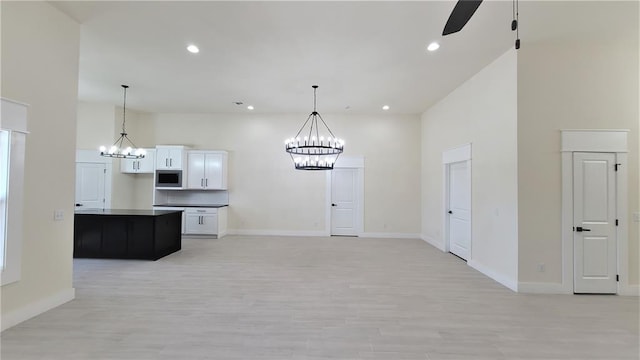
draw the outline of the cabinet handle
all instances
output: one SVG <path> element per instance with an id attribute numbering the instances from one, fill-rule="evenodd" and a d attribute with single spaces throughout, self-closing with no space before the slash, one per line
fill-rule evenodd
<path id="1" fill-rule="evenodd" d="M 169 160 L 169 164 L 172 168 L 172 158 L 170 158 Z"/>
<path id="2" fill-rule="evenodd" d="M 208 187 L 208 179 L 205 179 L 205 187 Z"/>
<path id="3" fill-rule="evenodd" d="M 168 162 L 168 158 L 166 158 L 165 161 L 165 166 L 168 167 L 169 166 Z"/>
<path id="4" fill-rule="evenodd" d="M 204 187 L 203 180 L 202 178 L 201 181 L 201 187 Z"/>

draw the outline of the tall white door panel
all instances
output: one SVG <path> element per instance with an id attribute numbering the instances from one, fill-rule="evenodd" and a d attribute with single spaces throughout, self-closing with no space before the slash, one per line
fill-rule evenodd
<path id="1" fill-rule="evenodd" d="M 205 157 L 204 175 L 205 181 L 205 188 L 212 189 L 223 189 L 223 171 L 222 167 L 223 161 L 223 154 L 206 154 Z"/>
<path id="2" fill-rule="evenodd" d="M 615 221 L 616 216 L 615 173 L 615 153 L 580 153 L 576 152 L 573 156 L 574 206 L 574 293 L 617 293 L 617 249 Z"/>
<path id="3" fill-rule="evenodd" d="M 352 236 L 357 236 L 357 218 L 358 214 L 357 203 L 357 179 L 358 169 L 352 168 L 340 168 L 332 170 L 331 181 L 331 201 L 332 205 L 331 210 L 331 235 Z"/>
<path id="4" fill-rule="evenodd" d="M 187 179 L 187 187 L 190 189 L 196 189 L 205 188 L 205 175 L 204 171 L 205 163 L 205 157 L 204 153 L 195 153 L 189 152 L 187 159 L 188 164 L 187 167 L 188 174 Z"/>
<path id="5" fill-rule="evenodd" d="M 448 167 L 449 174 L 448 177 L 448 188 L 449 192 L 448 196 L 449 202 L 448 206 L 449 226 L 448 232 L 449 236 L 449 246 L 450 252 L 465 260 L 469 259 L 471 239 L 471 189 L 470 166 L 470 161 L 452 162 Z"/>
<path id="6" fill-rule="evenodd" d="M 87 209 L 104 209 L 105 205 L 105 187 L 106 165 L 103 163 L 76 163 L 76 209 L 82 210 Z"/>

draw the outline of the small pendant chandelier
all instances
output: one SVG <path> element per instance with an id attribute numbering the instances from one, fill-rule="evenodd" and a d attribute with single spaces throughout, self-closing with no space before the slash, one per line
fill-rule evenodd
<path id="1" fill-rule="evenodd" d="M 316 109 L 316 94 L 318 86 L 313 84 L 314 94 L 314 109 L 298 132 L 294 137 L 285 140 L 285 150 L 291 157 L 297 170 L 332 170 L 338 157 L 343 151 L 344 141 L 336 137 L 331 131 L 321 116 Z M 318 120 L 319 118 L 326 131 L 320 129 Z"/>
<path id="2" fill-rule="evenodd" d="M 123 115 L 122 130 L 121 135 L 108 150 L 105 146 L 100 146 L 100 155 L 105 157 L 120 158 L 135 159 L 144 158 L 146 153 L 144 149 L 137 148 L 133 142 L 129 139 L 125 128 L 126 116 L 126 92 L 129 85 L 121 85 L 124 90 Z"/>

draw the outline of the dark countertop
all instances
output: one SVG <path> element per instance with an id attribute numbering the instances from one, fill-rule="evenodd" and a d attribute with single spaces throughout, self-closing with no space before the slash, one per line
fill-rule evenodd
<path id="1" fill-rule="evenodd" d="M 169 214 L 171 213 L 182 212 L 181 210 L 144 210 L 122 209 L 92 209 L 90 210 L 76 210 L 75 213 L 77 215 L 109 215 L 132 216 L 157 216 Z"/>
<path id="2" fill-rule="evenodd" d="M 160 204 L 158 205 L 152 205 L 155 207 L 194 207 L 213 208 L 217 208 L 226 207 L 229 205 L 227 204 L 214 204 L 216 205 L 208 204 L 203 204 L 197 205 L 199 204 Z"/>

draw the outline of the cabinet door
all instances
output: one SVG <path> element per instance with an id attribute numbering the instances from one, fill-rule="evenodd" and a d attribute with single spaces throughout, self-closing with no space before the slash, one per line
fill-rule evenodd
<path id="1" fill-rule="evenodd" d="M 217 214 L 205 214 L 207 215 L 202 215 L 202 226 L 203 232 L 204 234 L 217 235 L 218 229 L 218 218 Z"/>
<path id="2" fill-rule="evenodd" d="M 218 225 L 217 209 L 201 209 L 187 209 L 185 212 L 185 234 L 212 235 L 217 235 Z"/>
<path id="3" fill-rule="evenodd" d="M 169 155 L 169 165 L 170 169 L 182 169 L 183 165 L 182 164 L 182 150 L 175 148 L 170 150 Z"/>
<path id="4" fill-rule="evenodd" d="M 201 230 L 201 215 L 197 214 L 185 213 L 185 228 L 184 233 L 187 234 L 199 234 Z"/>
<path id="5" fill-rule="evenodd" d="M 158 147 L 156 150 L 156 169 L 170 169 L 169 163 L 170 155 L 170 149 L 168 148 L 162 148 Z"/>
<path id="6" fill-rule="evenodd" d="M 121 159 L 120 164 L 120 169 L 121 173 L 135 173 L 136 171 L 136 160 L 134 159 Z"/>
<path id="7" fill-rule="evenodd" d="M 223 188 L 223 154 L 206 154 L 204 168 L 205 188 L 213 190 Z"/>
<path id="8" fill-rule="evenodd" d="M 188 213 L 185 215 L 186 223 L 186 229 L 185 234 L 208 235 L 216 235 L 217 229 L 217 214 L 203 214 L 205 215 Z"/>
<path id="9" fill-rule="evenodd" d="M 204 153 L 199 153 L 192 152 L 188 153 L 187 182 L 187 188 L 192 189 L 201 189 L 205 187 L 205 170 L 204 172 L 205 164 L 205 157 Z"/>
<path id="10" fill-rule="evenodd" d="M 154 173 L 155 163 L 155 149 L 145 149 L 146 153 L 145 157 L 141 159 L 137 159 L 136 172 L 141 173 Z"/>

